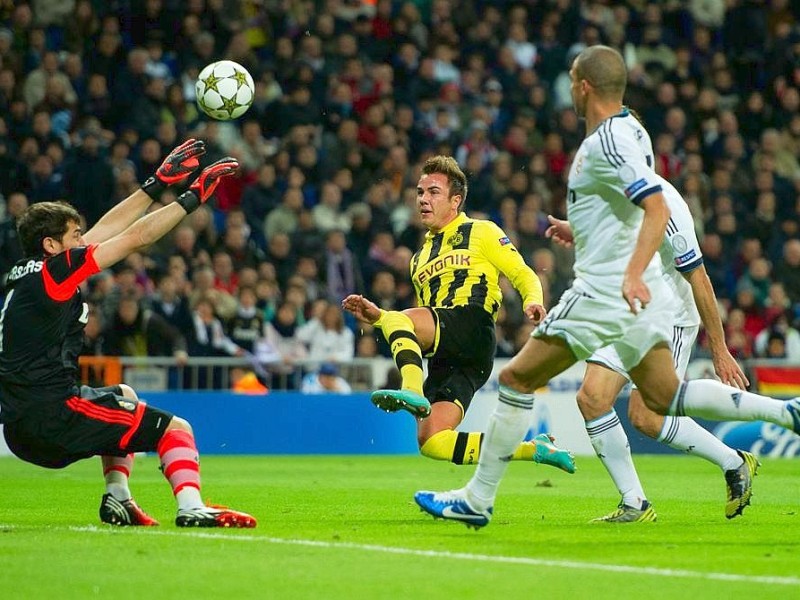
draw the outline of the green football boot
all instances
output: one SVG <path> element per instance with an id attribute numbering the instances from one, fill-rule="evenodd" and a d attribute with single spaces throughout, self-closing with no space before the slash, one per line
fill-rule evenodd
<path id="1" fill-rule="evenodd" d="M 431 410 L 431 406 L 426 398 L 412 391 L 408 390 L 381 389 L 374 391 L 371 395 L 371 402 L 377 407 L 387 412 L 395 412 L 399 410 L 405 410 L 417 418 L 424 418 L 430 415 Z"/>

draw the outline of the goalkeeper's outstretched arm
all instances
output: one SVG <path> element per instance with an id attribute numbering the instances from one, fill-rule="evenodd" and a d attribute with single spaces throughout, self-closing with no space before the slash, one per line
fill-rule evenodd
<path id="1" fill-rule="evenodd" d="M 190 139 L 173 149 L 156 171 L 156 173 L 143 184 L 141 188 L 113 207 L 90 229 L 83 236 L 87 244 L 98 244 L 109 240 L 124 231 L 144 214 L 153 202 L 166 187 L 186 181 L 199 166 L 198 157 L 205 153 L 205 143 L 200 140 Z"/>

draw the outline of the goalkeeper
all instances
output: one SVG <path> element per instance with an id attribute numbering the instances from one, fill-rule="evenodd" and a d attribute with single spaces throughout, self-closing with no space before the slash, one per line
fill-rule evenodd
<path id="1" fill-rule="evenodd" d="M 480 432 L 456 432 L 476 391 L 484 385 L 492 370 L 496 344 L 495 320 L 503 297 L 498 282 L 500 273 L 505 274 L 522 297 L 525 315 L 536 325 L 546 316 L 539 279 L 527 265 L 503 231 L 493 222 L 468 218 L 463 212 L 467 193 L 467 178 L 452 157 L 436 156 L 426 160 L 417 187 L 417 206 L 421 220 L 428 230 L 423 245 L 413 256 L 410 266 L 411 278 L 415 288 L 418 306 L 401 312 L 380 310 L 374 303 L 359 295 L 351 295 L 344 299 L 343 308 L 362 321 L 370 323 L 382 330 L 402 377 L 402 388 L 398 390 L 382 389 L 371 393 L 372 403 L 386 411 L 406 410 L 418 418 L 418 443 L 423 456 L 460 464 L 477 464 L 483 436 Z M 571 473 L 576 469 L 571 454 L 555 447 L 548 435 L 542 434 L 517 448 L 511 459 L 534 461 L 552 465 Z M 422 356 L 429 358 L 427 379 L 423 382 Z"/>
<path id="2" fill-rule="evenodd" d="M 172 203 L 145 215 L 154 197 L 167 186 L 186 182 L 199 167 L 198 157 L 206 151 L 202 141 L 189 140 L 171 152 L 153 176 L 139 190 L 107 212 L 87 233 L 81 230 L 81 218 L 75 208 L 64 202 L 42 202 L 31 205 L 18 221 L 18 230 L 25 257 L 11 269 L 0 320 L 0 417 L 9 449 L 22 460 L 47 468 L 62 468 L 76 461 L 96 455 L 101 456 L 106 488 L 99 510 L 100 520 L 111 525 L 158 525 L 133 500 L 128 483 L 135 452 L 157 451 L 162 469 L 173 490 L 177 503 L 177 527 L 255 527 L 256 521 L 251 515 L 224 508 L 206 506 L 201 499 L 198 455 L 191 427 L 187 421 L 142 402 L 131 387 L 123 384 L 104 388 L 81 386 L 78 381 L 78 357 L 89 312 L 79 286 L 92 275 L 159 240 L 188 214 L 207 201 L 222 177 L 235 173 L 239 163 L 227 157 L 203 169 L 188 189 Z"/>

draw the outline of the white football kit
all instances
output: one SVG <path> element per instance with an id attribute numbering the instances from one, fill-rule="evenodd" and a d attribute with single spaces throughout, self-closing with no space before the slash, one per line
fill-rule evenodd
<path id="1" fill-rule="evenodd" d="M 687 205 L 677 190 L 665 179 L 658 177 L 661 183 L 664 196 L 671 213 L 671 217 L 667 225 L 665 237 L 658 251 L 665 280 L 672 293 L 671 299 L 674 312 L 672 338 L 671 344 L 674 363 L 679 379 L 684 377 L 698 332 L 701 321 L 694 299 L 691 287 L 682 274 L 690 272 L 701 265 L 703 261 L 702 254 L 695 231 L 692 216 Z M 608 346 L 595 352 L 587 361 L 601 364 L 629 378 L 616 351 L 613 346 Z"/>
<path id="2" fill-rule="evenodd" d="M 568 182 L 567 215 L 573 234 L 575 251 L 575 280 L 533 335 L 563 338 L 579 360 L 588 358 L 599 349 L 612 343 L 625 372 L 634 367 L 655 344 L 670 341 L 674 321 L 674 295 L 663 276 L 659 256 L 655 256 L 644 272 L 643 278 L 651 293 L 651 302 L 636 314 L 632 313 L 622 295 L 624 273 L 633 253 L 643 217 L 643 210 L 637 205 L 646 197 L 664 189 L 664 181 L 652 169 L 652 145 L 645 129 L 627 110 L 605 120 L 583 140 L 570 168 Z"/>

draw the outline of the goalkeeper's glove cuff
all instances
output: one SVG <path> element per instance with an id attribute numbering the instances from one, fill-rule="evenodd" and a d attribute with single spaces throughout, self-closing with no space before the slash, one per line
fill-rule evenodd
<path id="1" fill-rule="evenodd" d="M 176 198 L 176 202 L 181 205 L 188 214 L 191 213 L 199 207 L 201 203 L 199 198 L 195 192 L 191 190 L 187 190 Z"/>
<path id="2" fill-rule="evenodd" d="M 158 200 L 166 188 L 166 185 L 154 175 L 150 177 L 142 184 L 141 189 L 153 200 Z"/>

